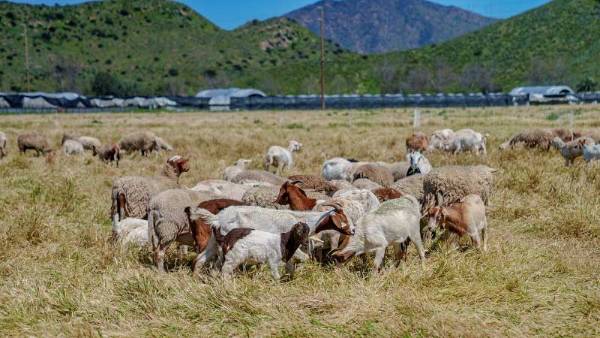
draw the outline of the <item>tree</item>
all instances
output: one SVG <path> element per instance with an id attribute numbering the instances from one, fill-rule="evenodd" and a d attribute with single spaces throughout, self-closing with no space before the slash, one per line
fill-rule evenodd
<path id="1" fill-rule="evenodd" d="M 398 73 L 396 65 L 392 64 L 386 57 L 382 62 L 377 65 L 375 71 L 379 80 L 380 86 L 380 94 L 392 93 L 396 93 L 399 89 L 398 78 Z"/>
<path id="2" fill-rule="evenodd" d="M 78 92 L 80 91 L 79 78 L 82 68 L 80 64 L 69 58 L 63 56 L 51 55 L 49 59 L 51 67 L 52 76 L 56 84 L 56 88 L 61 91 L 73 91 Z"/>
<path id="3" fill-rule="evenodd" d="M 578 84 L 577 83 L 576 90 L 578 92 L 593 92 L 597 90 L 598 84 L 592 77 L 587 77 Z"/>
<path id="4" fill-rule="evenodd" d="M 494 83 L 493 76 L 493 72 L 488 68 L 482 65 L 478 64 L 472 64 L 466 66 L 463 70 L 462 74 L 460 78 L 460 83 L 461 87 L 470 90 L 475 90 L 485 94 L 485 93 L 494 92 L 499 90 L 498 86 Z"/>
<path id="5" fill-rule="evenodd" d="M 417 66 L 409 71 L 401 85 L 402 90 L 407 92 L 420 93 L 426 92 L 432 88 L 433 76 L 430 70 L 422 66 Z"/>
<path id="6" fill-rule="evenodd" d="M 434 76 L 432 85 L 434 90 L 438 92 L 442 92 L 446 91 L 451 87 L 457 82 L 457 76 L 450 65 L 443 59 L 438 59 L 434 66 Z"/>

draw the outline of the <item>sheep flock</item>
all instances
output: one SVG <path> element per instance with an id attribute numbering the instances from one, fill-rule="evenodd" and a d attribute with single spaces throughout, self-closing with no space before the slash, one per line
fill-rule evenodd
<path id="1" fill-rule="evenodd" d="M 0 333 L 7 335 L 186 335 L 387 336 L 396 334 L 438 336 L 499 335 L 595 335 L 600 314 L 597 278 L 600 271 L 600 218 L 597 205 L 600 201 L 600 129 L 594 121 L 600 116 L 590 107 L 576 115 L 575 125 L 546 119 L 547 112 L 538 107 L 513 111 L 464 109 L 425 113 L 418 130 L 413 129 L 410 111 L 338 112 L 246 112 L 222 114 L 197 113 L 67 116 L 4 116 L 0 118 L 0 239 L 6 244 L 0 259 L 0 300 Z"/>

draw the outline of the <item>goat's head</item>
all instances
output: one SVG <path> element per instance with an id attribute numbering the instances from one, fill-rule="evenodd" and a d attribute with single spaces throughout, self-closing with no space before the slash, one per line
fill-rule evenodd
<path id="1" fill-rule="evenodd" d="M 299 142 L 294 140 L 290 140 L 292 141 L 289 141 L 289 150 L 293 152 L 295 152 L 300 151 L 303 145 Z"/>
<path id="2" fill-rule="evenodd" d="M 435 207 L 431 208 L 427 211 L 426 216 L 428 219 L 427 231 L 433 232 L 436 230 L 438 226 L 444 227 L 444 223 L 446 216 L 447 218 L 446 212 L 443 207 Z"/>
<path id="3" fill-rule="evenodd" d="M 351 236 L 354 235 L 355 231 L 354 224 L 347 217 L 343 210 L 343 206 L 337 202 L 333 203 L 324 203 L 320 206 L 326 206 L 331 207 L 334 209 L 327 212 L 317 221 L 315 229 L 315 233 L 327 230 L 335 230 L 343 234 Z"/>
<path id="4" fill-rule="evenodd" d="M 290 238 L 295 242 L 302 245 L 307 244 L 308 238 L 310 233 L 310 229 L 308 225 L 306 223 L 300 222 L 298 223 L 297 223 L 292 227 L 291 234 Z"/>
<path id="5" fill-rule="evenodd" d="M 170 166 L 174 168 L 177 173 L 180 174 L 190 171 L 189 160 L 179 155 L 176 155 L 170 158 L 169 158 L 167 162 Z"/>

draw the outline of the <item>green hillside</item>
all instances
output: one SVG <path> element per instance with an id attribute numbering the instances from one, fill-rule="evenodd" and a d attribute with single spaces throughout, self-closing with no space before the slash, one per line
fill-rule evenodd
<path id="1" fill-rule="evenodd" d="M 73 6 L 54 7 L 23 5 L 0 2 L 0 91 L 28 90 L 25 67 L 24 31 L 27 26 L 32 90 L 74 90 L 89 94 L 115 92 L 122 94 L 191 94 L 202 88 L 226 86 L 251 86 L 273 93 L 318 93 L 319 65 L 319 39 L 310 31 L 285 18 L 252 23 L 233 31 L 221 30 L 186 6 L 166 0 L 112 0 Z M 600 0 L 555 0 L 547 5 L 448 42 L 410 51 L 362 56 L 348 52 L 333 43 L 327 43 L 327 91 L 331 93 L 355 92 L 364 93 L 390 92 L 485 91 L 505 90 L 524 84 L 566 83 L 575 87 L 588 78 L 600 80 Z"/>

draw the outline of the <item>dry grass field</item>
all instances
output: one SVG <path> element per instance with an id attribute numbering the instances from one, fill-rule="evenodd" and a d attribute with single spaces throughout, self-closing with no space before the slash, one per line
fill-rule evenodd
<path id="1" fill-rule="evenodd" d="M 296 156 L 297 166 L 291 173 L 318 173 L 325 157 L 343 156 L 366 160 L 396 161 L 404 156 L 404 140 L 412 131 L 411 110 L 301 112 L 179 113 L 139 114 L 0 116 L 0 129 L 9 135 L 9 155 L 0 164 L 0 336 L 340 336 L 438 336 L 442 337 L 523 336 L 599 336 L 600 328 L 600 167 L 577 162 L 575 167 L 567 168 L 557 151 L 519 150 L 500 152 L 497 147 L 513 133 L 527 127 L 568 126 L 567 112 L 574 111 L 575 128 L 600 127 L 600 108 L 592 106 L 488 109 L 422 109 L 422 130 L 469 127 L 489 134 L 487 158 L 433 154 L 429 156 L 433 166 L 483 163 L 499 169 L 488 215 L 490 227 L 490 249 L 486 254 L 446 244 L 431 253 L 423 270 L 412 245 L 407 263 L 396 268 L 389 259 L 380 275 L 373 275 L 358 259 L 342 268 L 323 267 L 311 262 L 300 267 L 292 281 L 274 283 L 267 267 L 252 269 L 227 282 L 211 276 L 198 280 L 190 274 L 192 256 L 179 260 L 173 247 L 167 259 L 169 272 L 161 275 L 153 269 L 147 248 L 118 249 L 110 243 L 110 190 L 112 179 L 122 175 L 152 175 L 160 169 L 169 154 L 126 156 L 119 168 L 105 165 L 89 154 L 71 159 L 59 154 L 52 164 L 32 155 L 18 155 L 15 137 L 22 132 L 34 130 L 48 134 L 56 148 L 64 131 L 99 137 L 103 141 L 116 142 L 122 134 L 141 129 L 151 130 L 173 144 L 177 153 L 191 158 L 191 171 L 181 179 L 188 188 L 203 179 L 220 177 L 223 169 L 239 158 L 253 158 L 257 167 L 268 145 L 285 144 L 290 137 L 300 140 L 306 147 Z"/>

